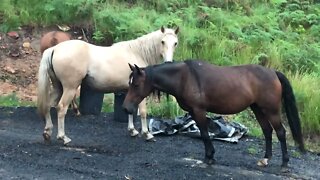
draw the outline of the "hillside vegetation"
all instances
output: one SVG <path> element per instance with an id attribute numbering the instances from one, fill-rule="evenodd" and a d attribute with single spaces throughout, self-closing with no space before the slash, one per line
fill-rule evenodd
<path id="1" fill-rule="evenodd" d="M 300 112 L 304 134 L 319 135 L 320 131 L 320 11 L 320 3 L 316 0 L 178 0 L 51 0 L 3 0 L 0 6 L 0 30 L 5 32 L 23 25 L 42 26 L 61 24 L 76 25 L 94 29 L 93 38 L 97 44 L 103 44 L 107 39 L 111 39 L 115 42 L 132 39 L 160 28 L 161 24 L 170 27 L 180 26 L 179 43 L 175 59 L 180 60 L 190 58 L 200 58 L 219 65 L 260 64 L 279 70 L 285 73 L 291 81 L 293 86 Z M 182 113 L 174 101 L 163 101 L 152 106 L 149 110 L 153 115 L 171 117 Z"/>

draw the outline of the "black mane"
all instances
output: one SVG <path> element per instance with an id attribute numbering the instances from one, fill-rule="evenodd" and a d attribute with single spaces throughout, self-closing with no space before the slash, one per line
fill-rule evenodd
<path id="1" fill-rule="evenodd" d="M 158 68 L 164 68 L 168 66 L 172 66 L 176 64 L 185 63 L 187 66 L 190 72 L 195 79 L 196 82 L 199 90 L 201 91 L 201 85 L 199 68 L 196 68 L 200 65 L 198 65 L 198 61 L 190 59 L 187 60 L 178 62 L 177 61 L 173 62 L 169 62 L 160 64 L 158 64 L 151 66 L 147 66 L 146 68 L 142 68 L 140 69 L 145 70 L 146 76 L 148 80 L 152 82 L 153 81 L 154 73 L 153 69 Z M 156 89 L 152 92 L 153 95 L 157 95 L 158 99 L 160 100 L 161 95 L 161 91 Z M 167 98 L 168 100 L 169 95 L 170 94 L 166 93 Z"/>
<path id="2" fill-rule="evenodd" d="M 156 68 L 163 68 L 169 66 L 171 66 L 175 64 L 176 64 L 180 63 L 176 61 L 172 62 L 166 62 L 161 64 L 151 65 L 153 66 L 148 66 L 144 68 L 139 68 L 143 70 L 144 70 L 146 74 L 146 78 L 150 81 L 152 82 L 153 80 L 154 73 L 153 69 Z M 157 89 L 154 89 L 152 92 L 153 96 L 157 96 L 157 97 L 160 102 L 161 96 L 164 92 L 161 91 Z M 170 94 L 166 93 L 165 92 L 167 100 L 169 99 L 169 95 Z"/>
<path id="3" fill-rule="evenodd" d="M 188 67 L 190 71 L 190 72 L 195 79 L 197 83 L 199 89 L 201 92 L 201 84 L 199 68 L 196 68 L 200 65 L 198 65 L 198 61 L 192 60 L 188 60 L 184 61 L 184 62 Z"/>

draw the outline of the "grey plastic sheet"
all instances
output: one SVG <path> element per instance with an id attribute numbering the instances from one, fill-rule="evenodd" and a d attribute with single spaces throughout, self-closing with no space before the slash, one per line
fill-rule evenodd
<path id="1" fill-rule="evenodd" d="M 196 123 L 188 113 L 183 116 L 176 117 L 174 120 L 167 120 L 152 118 L 149 121 L 149 128 L 150 132 L 154 135 L 168 135 L 181 134 L 192 137 L 199 138 L 201 137 L 199 128 L 197 127 Z M 207 114 L 207 118 L 209 122 L 209 126 L 208 129 L 210 138 L 212 139 L 236 143 L 238 142 L 240 138 L 248 132 L 248 128 L 241 124 L 237 122 L 230 122 L 225 120 L 222 116 L 218 116 L 212 117 Z"/>

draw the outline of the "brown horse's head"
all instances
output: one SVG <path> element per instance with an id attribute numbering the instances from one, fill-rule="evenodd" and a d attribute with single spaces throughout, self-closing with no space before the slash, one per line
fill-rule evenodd
<path id="1" fill-rule="evenodd" d="M 129 113 L 131 114 L 135 111 L 142 100 L 151 93 L 152 89 L 152 87 L 151 82 L 148 81 L 145 70 L 141 68 L 140 68 L 136 65 L 132 66 L 134 65 L 129 64 L 129 66 L 132 72 L 130 76 L 128 93 L 127 94 L 123 104 L 123 108 Z"/>

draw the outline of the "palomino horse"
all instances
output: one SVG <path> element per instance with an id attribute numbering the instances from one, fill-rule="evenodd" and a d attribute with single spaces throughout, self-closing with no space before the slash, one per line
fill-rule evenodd
<path id="1" fill-rule="evenodd" d="M 43 135 L 45 140 L 50 140 L 53 126 L 49 111 L 52 99 L 57 108 L 58 118 L 58 131 L 57 138 L 63 140 L 64 144 L 70 143 L 71 139 L 65 135 L 64 121 L 67 109 L 79 85 L 84 82 L 95 89 L 107 93 L 128 90 L 128 79 L 131 72 L 127 64 L 134 63 L 144 67 L 148 65 L 153 65 L 164 61 L 168 62 L 172 61 L 174 52 L 178 42 L 178 36 L 179 28 L 175 29 L 166 29 L 161 26 L 161 29 L 133 40 L 116 43 L 108 47 L 97 46 L 78 40 L 72 40 L 63 42 L 44 51 L 39 69 L 38 86 L 38 110 L 41 117 L 45 118 L 46 122 Z M 141 118 L 142 132 L 147 140 L 154 140 L 152 134 L 148 131 L 146 117 L 146 102 L 145 100 L 140 103 L 139 108 Z M 133 120 L 133 116 L 129 114 L 128 126 L 128 130 L 131 136 L 135 136 L 140 133 L 134 128 Z M 53 86 L 53 90 L 50 98 L 50 78 Z"/>
<path id="2" fill-rule="evenodd" d="M 71 40 L 71 35 L 68 33 L 60 31 L 50 31 L 42 36 L 40 40 L 40 49 L 41 55 L 47 49 L 60 43 L 69 40 Z M 76 97 L 75 95 L 72 101 L 71 105 L 73 109 L 76 114 L 76 115 L 80 115 L 80 112 L 78 106 L 76 102 Z"/>
<path id="3" fill-rule="evenodd" d="M 266 149 L 264 158 L 258 162 L 258 165 L 266 166 L 272 154 L 272 131 L 275 130 L 281 145 L 282 155 L 282 166 L 286 167 L 289 160 L 286 142 L 286 131 L 281 122 L 281 103 L 283 99 L 285 109 L 294 140 L 298 143 L 300 150 L 304 151 L 304 146 L 298 113 L 292 88 L 287 78 L 280 72 L 265 68 L 259 65 L 250 65 L 222 67 L 212 65 L 203 61 L 195 60 L 187 60 L 187 61 L 176 63 L 167 63 L 159 65 L 149 66 L 144 69 L 140 69 L 136 64 L 135 66 L 129 65 L 132 71 L 128 93 L 122 106 L 130 113 L 134 111 L 139 103 L 154 90 L 159 90 L 172 95 L 175 97 L 181 108 L 189 112 L 196 122 L 200 130 L 201 136 L 205 146 L 205 158 L 204 162 L 210 164 L 214 163 L 214 155 L 215 151 L 208 134 L 208 124 L 206 116 L 207 111 L 220 114 L 231 114 L 238 113 L 250 107 L 254 113 L 263 131 L 265 137 Z"/>

